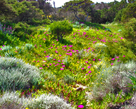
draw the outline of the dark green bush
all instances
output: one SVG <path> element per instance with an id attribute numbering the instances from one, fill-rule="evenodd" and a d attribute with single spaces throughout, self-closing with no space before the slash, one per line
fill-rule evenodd
<path id="1" fill-rule="evenodd" d="M 16 36 L 20 38 L 27 37 L 28 37 L 28 34 L 31 34 L 33 32 L 30 28 L 29 30 L 30 25 L 27 25 L 29 24 L 22 22 L 20 22 L 16 24 L 14 28 L 15 29 L 14 34 Z"/>
<path id="2" fill-rule="evenodd" d="M 32 25 L 36 25 L 36 26 L 40 25 L 45 24 L 49 25 L 51 22 L 49 19 L 37 20 L 36 20 L 33 18 L 31 22 L 28 22 L 28 24 Z"/>
<path id="3" fill-rule="evenodd" d="M 73 27 L 69 22 L 69 21 L 65 19 L 66 20 L 56 22 L 55 20 L 50 26 L 50 30 L 51 32 L 55 37 L 55 34 L 58 38 L 59 40 L 61 36 L 61 40 L 62 42 L 62 37 L 66 35 L 71 33 L 73 31 Z"/>
<path id="4" fill-rule="evenodd" d="M 122 35 L 126 38 L 130 40 L 135 42 L 136 40 L 135 41 L 136 33 L 136 19 L 135 18 L 131 18 L 133 19 L 129 19 L 131 20 L 125 24 L 125 27 L 123 31 L 122 30 Z"/>

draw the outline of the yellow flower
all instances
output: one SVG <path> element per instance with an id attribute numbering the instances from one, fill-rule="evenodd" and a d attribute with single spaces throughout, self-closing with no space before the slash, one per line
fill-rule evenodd
<path id="1" fill-rule="evenodd" d="M 28 107 L 25 109 L 30 109 Z"/>

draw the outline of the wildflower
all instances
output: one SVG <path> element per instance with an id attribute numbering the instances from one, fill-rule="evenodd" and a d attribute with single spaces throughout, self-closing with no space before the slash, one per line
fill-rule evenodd
<path id="1" fill-rule="evenodd" d="M 57 61 L 60 62 L 60 60 Z"/>
<path id="2" fill-rule="evenodd" d="M 90 71 L 87 73 L 91 73 L 91 71 Z"/>
<path id="3" fill-rule="evenodd" d="M 118 62 L 120 61 L 119 59 Z"/>
<path id="4" fill-rule="evenodd" d="M 52 59 L 55 61 L 57 59 Z"/>
<path id="5" fill-rule="evenodd" d="M 43 52 L 46 53 L 46 51 Z"/>
<path id="6" fill-rule="evenodd" d="M 43 40 L 46 40 L 44 37 Z"/>
<path id="7" fill-rule="evenodd" d="M 84 70 L 84 68 L 81 69 Z"/>
<path id="8" fill-rule="evenodd" d="M 113 63 L 110 64 L 113 65 Z"/>
<path id="9" fill-rule="evenodd" d="M 88 61 L 86 61 L 84 62 L 88 63 Z"/>
<path id="10" fill-rule="evenodd" d="M 115 58 L 112 58 L 112 60 L 115 60 Z"/>
<path id="11" fill-rule="evenodd" d="M 65 65 L 62 65 L 62 67 L 65 67 Z"/>
<path id="12" fill-rule="evenodd" d="M 97 60 L 101 61 L 101 59 L 99 59 Z"/>
<path id="13" fill-rule="evenodd" d="M 125 55 L 122 56 L 125 57 Z"/>
<path id="14" fill-rule="evenodd" d="M 0 50 L 2 50 L 1 47 Z"/>
<path id="15" fill-rule="evenodd" d="M 42 69 L 42 67 L 41 67 L 38 69 Z"/>
<path id="16" fill-rule="evenodd" d="M 92 60 L 95 61 L 95 59 Z"/>
<path id="17" fill-rule="evenodd" d="M 88 68 L 91 68 L 89 65 Z"/>
<path id="18" fill-rule="evenodd" d="M 115 58 L 119 58 L 119 56 L 118 56 Z"/>
<path id="19" fill-rule="evenodd" d="M 81 105 L 78 105 L 79 108 L 83 108 L 85 106 Z"/>
<path id="20" fill-rule="evenodd" d="M 64 70 L 64 68 L 60 68 L 60 70 Z"/>
<path id="21" fill-rule="evenodd" d="M 59 56 L 61 56 L 60 54 Z"/>
<path id="22" fill-rule="evenodd" d="M 87 73 L 86 75 L 88 75 Z"/>

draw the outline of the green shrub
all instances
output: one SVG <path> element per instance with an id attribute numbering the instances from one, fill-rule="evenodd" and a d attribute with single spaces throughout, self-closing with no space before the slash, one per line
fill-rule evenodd
<path id="1" fill-rule="evenodd" d="M 73 27 L 72 26 L 67 20 L 63 20 L 63 21 L 54 22 L 50 25 L 50 29 L 51 33 L 55 36 L 55 34 L 58 38 L 58 40 L 61 36 L 61 43 L 62 41 L 62 37 L 65 35 L 69 34 L 73 31 Z"/>
<path id="2" fill-rule="evenodd" d="M 18 90 L 23 89 L 29 86 L 30 88 L 33 85 L 37 85 L 38 81 L 38 79 L 40 79 L 39 69 L 38 69 L 35 67 L 28 64 L 25 64 L 22 60 L 14 58 L 8 57 L 0 57 L 0 73 L 1 71 L 0 76 L 0 90 L 4 90 L 2 91 L 9 90 Z"/>
<path id="3" fill-rule="evenodd" d="M 135 39 L 136 35 L 136 19 L 135 18 L 131 18 L 133 19 L 129 19 L 131 20 L 125 24 L 125 27 L 123 31 L 122 30 L 122 35 L 126 38 L 133 41 Z"/>
<path id="4" fill-rule="evenodd" d="M 20 38 L 27 36 L 28 33 L 29 35 L 30 30 L 28 29 L 30 25 L 29 25 L 26 23 L 20 22 L 16 24 L 14 28 L 15 29 L 14 34 L 16 36 Z"/>

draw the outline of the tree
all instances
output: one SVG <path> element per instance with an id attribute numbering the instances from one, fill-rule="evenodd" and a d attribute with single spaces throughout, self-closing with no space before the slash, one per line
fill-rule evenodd
<path id="1" fill-rule="evenodd" d="M 8 4 L 7 0 L 0 0 L 0 21 L 5 20 L 3 19 L 7 20 L 11 20 L 12 18 L 13 17 L 17 15 L 17 11 L 11 6 L 13 5 Z"/>
<path id="2" fill-rule="evenodd" d="M 88 0 L 74 0 L 72 1 L 66 2 L 63 7 L 64 10 L 66 11 L 70 11 L 74 12 L 75 16 L 79 21 L 80 19 L 77 15 L 78 11 L 82 10 L 82 11 L 86 12 L 84 13 L 88 15 L 87 16 L 85 19 L 85 22 L 89 14 L 88 12 L 89 8 L 87 8 L 91 5 L 90 4 L 94 3 L 92 1 Z"/>

